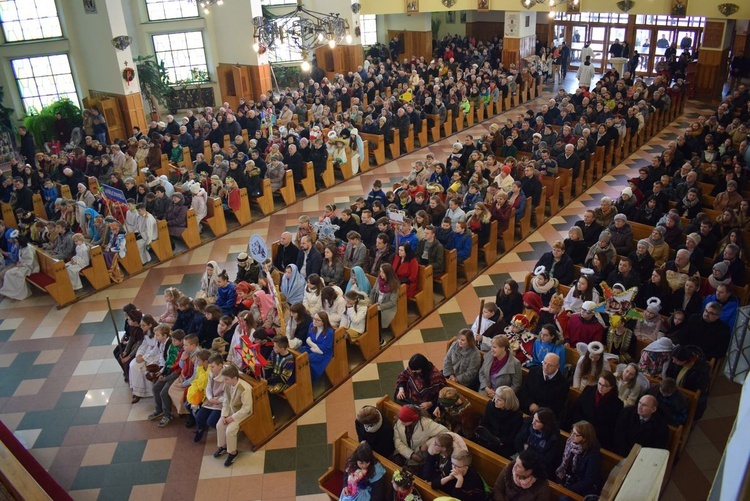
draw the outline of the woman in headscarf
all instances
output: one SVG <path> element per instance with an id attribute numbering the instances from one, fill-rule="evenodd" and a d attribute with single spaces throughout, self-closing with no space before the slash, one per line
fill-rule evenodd
<path id="1" fill-rule="evenodd" d="M 297 267 L 295 264 L 291 264 L 286 267 L 285 272 L 281 280 L 280 292 L 286 296 L 287 301 L 290 305 L 304 300 L 305 280 L 299 272 Z"/>
<path id="2" fill-rule="evenodd" d="M 254 292 L 254 301 L 251 310 L 257 328 L 254 334 L 255 339 L 261 339 L 266 340 L 275 336 L 280 327 L 280 318 L 274 297 L 270 294 L 262 290 Z"/>
<path id="3" fill-rule="evenodd" d="M 218 286 L 215 280 L 222 271 L 217 262 L 212 260 L 208 262 L 201 280 L 201 286 L 200 291 L 196 294 L 196 298 L 204 298 L 211 305 L 216 299 L 218 291 Z"/>
<path id="4" fill-rule="evenodd" d="M 363 269 L 359 266 L 355 266 L 351 268 L 350 280 L 347 282 L 345 292 L 347 293 L 352 290 L 364 295 L 368 298 L 371 290 L 371 285 Z"/>
<path id="5" fill-rule="evenodd" d="M 96 217 L 101 215 L 94 209 L 89 207 L 84 210 L 84 221 L 80 223 L 80 225 L 85 237 L 89 239 L 92 243 L 101 241 L 102 236 L 97 227 L 95 221 Z"/>

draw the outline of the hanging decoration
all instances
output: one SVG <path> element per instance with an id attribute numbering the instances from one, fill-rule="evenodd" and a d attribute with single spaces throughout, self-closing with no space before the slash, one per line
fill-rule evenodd
<path id="1" fill-rule="evenodd" d="M 123 80 L 125 80 L 129 88 L 131 82 L 135 79 L 135 72 L 134 68 L 128 67 L 128 63 L 126 60 L 125 64 L 125 67 L 122 72 L 122 76 Z"/>

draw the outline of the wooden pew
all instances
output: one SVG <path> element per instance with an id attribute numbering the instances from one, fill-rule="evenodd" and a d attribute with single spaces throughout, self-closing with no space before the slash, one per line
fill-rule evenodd
<path id="1" fill-rule="evenodd" d="M 46 501 L 52 499 L 48 493 L 44 490 L 37 480 L 22 462 L 18 458 L 15 454 L 24 454 L 16 450 L 15 452 L 11 449 L 4 442 L 0 442 L 0 482 L 3 487 L 3 498 L 10 500 Z"/>
<path id="2" fill-rule="evenodd" d="M 221 199 L 217 197 L 208 197 L 207 204 L 207 214 L 202 222 L 206 224 L 214 235 L 214 236 L 218 237 L 227 233 L 227 228 L 226 221 Z"/>
<path id="3" fill-rule="evenodd" d="M 406 333 L 409 323 L 408 324 L 407 297 L 407 288 L 405 284 L 401 284 L 398 294 L 397 301 L 397 311 L 390 325 L 390 328 L 393 333 L 395 338 L 399 338 Z"/>
<path id="4" fill-rule="evenodd" d="M 374 156 L 376 166 L 381 165 L 385 163 L 385 140 L 383 135 L 377 134 L 371 134 L 359 132 L 363 141 L 368 141 L 374 144 L 376 146 L 370 149 L 370 155 Z"/>
<path id="5" fill-rule="evenodd" d="M 594 158 L 592 164 L 594 172 L 593 173 L 594 178 L 597 180 L 601 179 L 605 171 L 604 168 L 604 164 L 606 151 L 604 146 L 597 146 L 595 149 Z"/>
<path id="6" fill-rule="evenodd" d="M 205 139 L 204 144 L 204 153 L 205 161 L 210 164 L 211 162 L 212 154 L 211 143 Z"/>
<path id="7" fill-rule="evenodd" d="M 449 251 L 444 248 L 444 272 L 439 275 L 434 275 L 433 281 L 441 285 L 443 294 L 446 299 L 454 295 L 457 289 L 457 251 L 454 249 Z"/>
<path id="8" fill-rule="evenodd" d="M 508 252 L 513 246 L 515 242 L 515 215 L 516 213 L 515 208 L 512 208 L 508 226 L 502 234 L 503 246 L 503 251 Z"/>
<path id="9" fill-rule="evenodd" d="M 559 176 L 551 177 L 553 176 L 542 176 L 542 183 L 546 191 L 545 195 L 543 198 L 549 206 L 550 210 L 549 211 L 550 217 L 554 217 L 557 213 L 559 209 L 559 198 L 561 183 L 561 177 Z"/>
<path id="10" fill-rule="evenodd" d="M 244 226 L 250 223 L 252 219 L 249 196 L 248 193 L 247 188 L 240 188 L 240 209 L 237 211 L 231 211 L 225 212 L 225 220 L 227 215 L 233 215 L 237 220 L 240 226 Z M 270 186 L 270 180 L 269 182 L 269 188 Z"/>
<path id="11" fill-rule="evenodd" d="M 465 114 L 463 112 L 459 106 L 459 108 L 458 113 L 455 119 L 455 132 L 457 133 L 464 129 L 465 118 Z"/>
<path id="12" fill-rule="evenodd" d="M 470 108 L 469 112 L 465 116 L 467 127 L 471 127 L 474 125 L 475 121 L 475 107 L 473 103 L 470 103 Z"/>
<path id="13" fill-rule="evenodd" d="M 546 205 L 545 201 L 547 197 L 546 195 L 547 187 L 543 185 L 542 190 L 540 197 L 540 201 L 535 210 L 536 228 L 539 228 L 545 221 L 545 211 Z"/>
<path id="14" fill-rule="evenodd" d="M 339 328 L 334 331 L 333 352 L 333 357 L 325 369 L 325 373 L 332 385 L 335 386 L 346 379 L 349 374 L 349 369 L 346 340 L 346 330 L 343 328 Z"/>
<path id="15" fill-rule="evenodd" d="M 348 145 L 345 149 L 347 158 L 346 162 L 339 165 L 338 168 L 341 173 L 344 180 L 351 178 L 353 174 L 352 161 L 352 152 Z"/>
<path id="16" fill-rule="evenodd" d="M 392 141 L 389 145 L 390 153 L 392 159 L 396 159 L 401 155 L 400 138 L 399 131 L 396 129 L 392 129 Z"/>
<path id="17" fill-rule="evenodd" d="M 162 154 L 160 158 L 160 166 L 157 170 L 155 175 L 158 176 L 164 175 L 169 176 L 170 171 L 170 167 L 168 158 L 166 154 Z M 210 156 L 206 158 L 210 158 Z"/>
<path id="18" fill-rule="evenodd" d="M 173 257 L 173 251 L 171 245 L 171 238 L 168 232 L 167 222 L 164 220 L 157 220 L 158 238 L 150 243 L 150 248 L 154 253 L 159 261 L 163 262 Z"/>
<path id="19" fill-rule="evenodd" d="M 365 360 L 369 360 L 375 356 L 380 350 L 379 340 L 380 336 L 379 317 L 377 304 L 371 304 L 368 308 L 366 316 L 366 331 L 360 335 L 357 339 L 352 341 L 353 345 L 358 346 Z"/>
<path id="20" fill-rule="evenodd" d="M 286 389 L 280 396 L 288 401 L 295 414 L 299 414 L 305 409 L 312 405 L 313 401 L 313 396 L 311 376 L 309 365 L 309 355 L 305 352 L 301 353 L 294 350 L 289 350 L 294 354 L 295 366 L 295 382 Z"/>
<path id="21" fill-rule="evenodd" d="M 232 139 L 228 134 L 224 134 L 226 135 L 223 135 L 223 144 L 222 149 L 226 150 L 232 143 Z"/>
<path id="22" fill-rule="evenodd" d="M 405 154 L 411 153 L 415 148 L 415 140 L 414 127 L 412 123 L 409 127 L 409 131 L 404 141 L 405 145 Z"/>
<path id="23" fill-rule="evenodd" d="M 274 424 L 270 406 L 269 396 L 266 382 L 261 380 L 257 380 L 244 374 L 240 374 L 240 378 L 252 386 L 253 402 L 253 414 L 240 423 L 240 429 L 248 438 L 252 444 L 253 450 L 257 450 L 261 444 L 268 440 L 274 432 Z"/>
<path id="24" fill-rule="evenodd" d="M 74 200 L 74 198 L 71 193 L 70 187 L 66 184 L 56 183 L 56 184 L 58 191 L 60 197 L 69 200 Z"/>
<path id="25" fill-rule="evenodd" d="M 489 240 L 481 248 L 485 264 L 489 266 L 494 263 L 497 257 L 498 229 L 498 223 L 496 220 L 492 220 L 490 225 Z"/>
<path id="26" fill-rule="evenodd" d="M 472 457 L 472 465 L 485 481 L 492 486 L 504 467 L 510 463 L 510 460 L 488 450 L 467 439 L 464 439 L 468 450 Z M 398 403 L 391 401 L 388 396 L 384 396 L 376 404 L 377 409 L 383 414 L 384 418 L 389 420 L 391 423 L 395 423 L 399 411 L 401 407 Z M 572 499 L 579 500 L 583 498 L 560 485 L 550 481 L 549 484 L 554 496 L 567 495 Z M 482 416 L 484 412 L 484 408 L 482 408 Z"/>
<path id="27" fill-rule="evenodd" d="M 305 165 L 305 177 L 302 179 L 301 184 L 306 196 L 311 196 L 316 193 L 315 181 L 315 177 L 314 170 L 312 162 L 307 162 Z"/>
<path id="28" fill-rule="evenodd" d="M 124 258 L 119 258 L 119 262 L 130 276 L 138 273 L 143 270 L 143 265 L 141 259 L 139 250 L 137 246 L 135 234 L 133 233 L 125 233 L 126 250 L 126 254 Z M 171 241 L 167 240 L 167 246 L 171 246 Z"/>
<path id="29" fill-rule="evenodd" d="M 40 268 L 39 272 L 31 274 L 26 277 L 26 281 L 43 291 L 47 292 L 55 301 L 59 307 L 72 303 L 76 298 L 64 261 L 56 259 L 46 252 L 38 247 L 34 247 Z"/>
<path id="30" fill-rule="evenodd" d="M 560 168 L 558 172 L 560 179 L 560 189 L 562 196 L 562 202 L 563 206 L 567 206 L 570 202 L 572 197 L 573 173 L 572 169 Z"/>
<path id="31" fill-rule="evenodd" d="M 453 125 L 452 127 L 453 121 L 452 110 L 447 110 L 446 116 L 446 120 L 443 125 L 444 135 L 444 137 L 447 137 L 453 134 Z"/>
<path id="32" fill-rule="evenodd" d="M 271 213 L 274 209 L 273 192 L 271 186 L 270 179 L 265 178 L 262 182 L 262 195 L 254 199 L 258 204 L 263 215 L 267 215 Z"/>
<path id="33" fill-rule="evenodd" d="M 289 206 L 290 205 L 296 202 L 296 191 L 292 171 L 286 168 L 285 173 L 284 183 L 279 191 L 284 201 L 285 205 Z"/>
<path id="34" fill-rule="evenodd" d="M 189 171 L 194 169 L 194 166 L 191 153 L 189 147 L 183 147 L 183 164 L 187 167 Z"/>
<path id="35" fill-rule="evenodd" d="M 477 274 L 478 270 L 478 237 L 476 234 L 472 234 L 472 244 L 470 256 L 462 263 L 458 263 L 458 271 L 462 271 L 467 281 L 471 281 Z"/>
<path id="36" fill-rule="evenodd" d="M 198 230 L 197 218 L 196 218 L 194 209 L 190 208 L 187 212 L 186 217 L 187 226 L 185 230 L 182 231 L 180 237 L 190 250 L 201 244 L 200 234 Z"/>
<path id="37" fill-rule="evenodd" d="M 48 217 L 41 195 L 37 193 L 35 193 L 32 198 L 33 202 L 33 209 L 34 215 L 38 218 L 44 219 L 48 219 Z"/>
<path id="38" fill-rule="evenodd" d="M 586 161 L 581 159 L 579 170 L 579 174 L 577 178 L 573 180 L 575 189 L 575 197 L 580 196 L 583 191 L 583 181 L 585 173 L 585 169 Z"/>
<path id="39" fill-rule="evenodd" d="M 329 156 L 327 160 L 326 168 L 322 175 L 323 184 L 327 188 L 333 186 L 335 183 L 335 179 L 333 163 L 333 159 Z"/>
<path id="40" fill-rule="evenodd" d="M 416 135 L 419 142 L 419 147 L 424 147 L 428 145 L 429 141 L 428 142 L 427 125 L 427 120 L 422 118 L 420 132 Z"/>
<path id="41" fill-rule="evenodd" d="M 414 302 L 418 309 L 420 317 L 426 316 L 434 307 L 433 284 L 433 269 L 432 265 L 425 266 L 419 265 L 418 270 L 417 287 L 418 291 L 413 298 L 410 298 L 409 301 Z"/>
<path id="42" fill-rule="evenodd" d="M 518 223 L 521 239 L 525 239 L 529 235 L 531 226 L 531 215 L 533 206 L 532 199 L 527 198 L 523 217 L 522 217 Z"/>
<path id="43" fill-rule="evenodd" d="M 430 139 L 434 142 L 438 142 L 441 137 L 440 132 L 440 122 L 439 115 L 433 114 L 429 114 L 431 115 L 426 115 L 429 120 L 432 120 L 433 126 L 429 128 Z M 420 146 L 424 146 L 421 141 L 421 133 L 420 136 Z M 427 132 L 423 123 L 423 132 Z"/>
<path id="44" fill-rule="evenodd" d="M 90 266 L 83 268 L 80 272 L 96 290 L 101 290 L 110 284 L 110 278 L 103 255 L 102 248 L 98 245 L 97 245 L 90 248 Z"/>
<path id="45" fill-rule="evenodd" d="M 347 460 L 360 444 L 354 439 L 349 437 L 347 432 L 343 432 L 333 443 L 333 450 L 332 467 L 318 479 L 318 484 L 321 490 L 328 495 L 332 501 L 338 501 L 346 481 L 345 467 Z M 431 501 L 445 494 L 432 488 L 429 483 L 415 476 L 414 485 L 422 500 Z M 379 454 L 375 453 L 375 458 L 379 461 L 386 471 L 386 485 L 390 485 L 393 474 L 400 469 L 397 465 Z"/>

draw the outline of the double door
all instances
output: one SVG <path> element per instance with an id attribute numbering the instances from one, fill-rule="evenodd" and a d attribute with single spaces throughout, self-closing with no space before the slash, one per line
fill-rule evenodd
<path id="1" fill-rule="evenodd" d="M 699 46 L 701 31 L 697 29 L 679 28 L 672 29 L 661 27 L 637 28 L 634 48 L 641 56 L 637 70 L 638 74 L 651 75 L 656 74 L 656 69 L 659 63 L 665 60 L 665 52 L 672 44 L 676 44 L 678 57 L 687 49 L 692 55 Z"/>
<path id="2" fill-rule="evenodd" d="M 582 24 L 580 25 L 572 25 L 566 28 L 565 38 L 568 44 L 571 48 L 571 58 L 570 65 L 574 67 L 580 66 L 583 62 L 581 58 L 581 52 L 586 41 L 591 41 L 590 45 L 595 55 L 593 63 L 597 72 L 601 73 L 603 68 L 609 67 L 609 60 L 610 56 L 608 52 L 610 46 L 617 38 L 621 42 L 625 40 L 625 27 L 612 26 L 601 24 Z M 563 28 L 561 25 L 558 29 Z"/>

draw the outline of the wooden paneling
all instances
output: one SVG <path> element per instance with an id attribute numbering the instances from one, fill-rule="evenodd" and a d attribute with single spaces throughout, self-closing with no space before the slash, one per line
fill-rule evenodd
<path id="1" fill-rule="evenodd" d="M 394 36 L 398 36 L 402 43 L 404 53 L 399 55 L 399 59 L 410 58 L 413 56 L 419 57 L 423 57 L 428 61 L 432 59 L 432 31 L 426 31 L 422 32 L 418 31 L 398 31 L 388 30 L 387 37 L 390 41 Z"/>
<path id="2" fill-rule="evenodd" d="M 536 35 L 533 35 L 521 38 L 513 38 L 505 37 L 503 41 L 504 43 L 503 48 L 502 61 L 505 67 L 509 67 L 511 63 L 516 64 L 518 67 L 521 59 L 534 54 L 535 49 Z"/>
<path id="3" fill-rule="evenodd" d="M 257 99 L 265 87 L 254 94 L 251 85 L 251 73 L 249 65 L 244 65 L 226 64 L 222 63 L 217 66 L 217 75 L 221 96 L 220 98 L 221 102 L 228 102 L 234 110 L 239 104 L 240 98 L 245 98 L 246 100 Z"/>
<path id="4" fill-rule="evenodd" d="M 252 99 L 257 100 L 259 96 L 268 90 L 273 88 L 270 65 L 269 64 L 257 66 L 251 65 L 246 67 L 248 68 L 249 87 L 248 91 Z"/>
<path id="5" fill-rule="evenodd" d="M 469 37 L 473 37 L 480 41 L 490 42 L 495 37 L 504 33 L 504 22 L 466 22 L 466 35 Z"/>
<path id="6" fill-rule="evenodd" d="M 137 125 L 143 130 L 145 130 L 149 123 L 146 119 L 143 107 L 143 102 L 141 93 L 134 93 L 118 97 L 119 104 L 127 132 L 132 131 L 132 127 Z"/>
<path id="7" fill-rule="evenodd" d="M 725 22 L 721 21 L 707 21 L 705 24 L 702 48 L 707 48 L 718 49 L 722 48 Z"/>
<path id="8" fill-rule="evenodd" d="M 705 50 L 700 50 L 695 77 L 695 85 L 694 87 L 695 97 L 699 99 L 720 99 L 722 94 L 722 88 L 725 82 L 728 69 L 727 61 L 729 48 L 721 51 Z"/>

